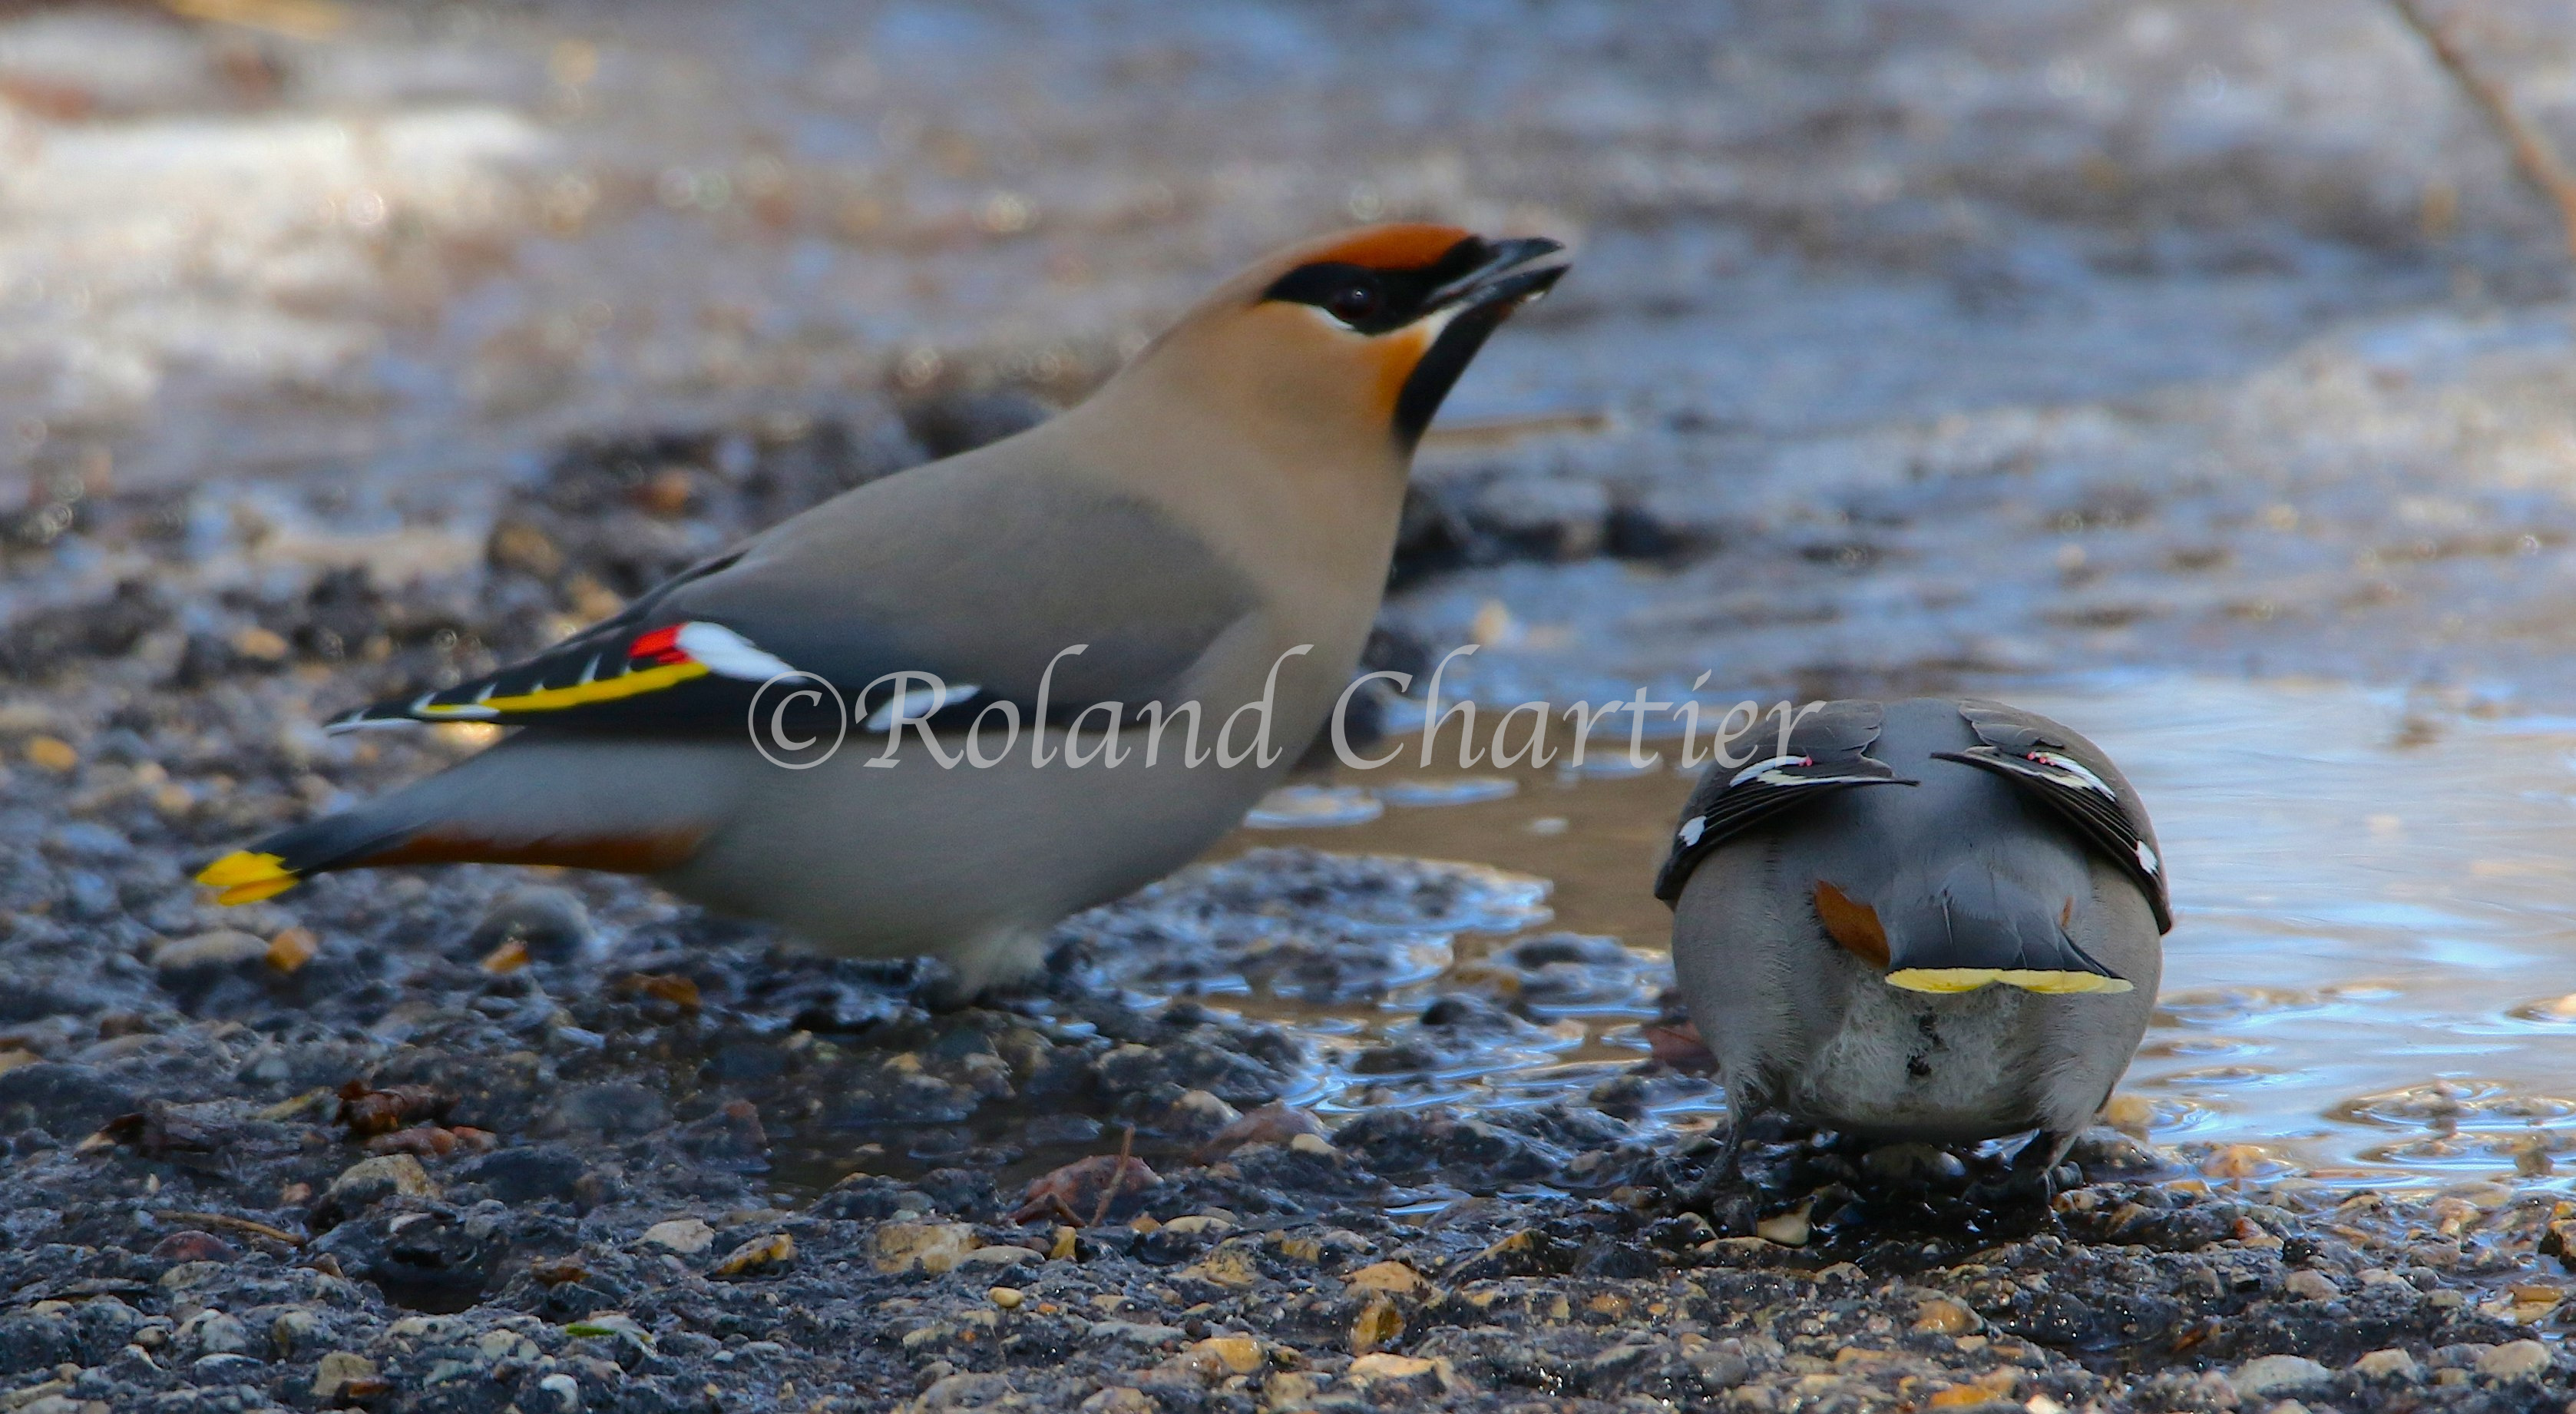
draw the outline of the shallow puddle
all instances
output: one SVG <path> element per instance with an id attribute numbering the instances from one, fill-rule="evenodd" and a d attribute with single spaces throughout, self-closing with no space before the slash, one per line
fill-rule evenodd
<path id="1" fill-rule="evenodd" d="M 2299 1169 L 2330 1182 L 2439 1184 L 2488 1177 L 2563 1184 L 2576 1163 L 2576 867 L 2564 847 L 2576 824 L 2576 720 L 2485 720 L 2337 685 L 2158 677 L 2088 681 L 2008 694 L 2091 734 L 2116 756 L 2146 795 L 2171 864 L 2177 910 L 2157 1020 L 2114 1105 L 2114 1117 L 2231 1175 Z M 1462 770 L 1421 767 L 1411 747 L 1399 763 L 1277 797 L 1215 857 L 1280 845 L 1469 862 L 1548 882 L 1544 896 L 1495 876 L 1483 912 L 1389 938 L 1408 959 L 1379 995 L 1349 998 L 1252 985 L 1217 1001 L 1297 1028 L 1329 1058 L 1309 1101 L 1328 1114 L 1408 1102 L 1506 1106 L 1589 1092 L 1645 1056 L 1657 992 L 1668 983 L 1667 914 L 1647 885 L 1689 780 L 1671 770 Z M 1425 1004 L 1452 993 L 1518 997 L 1541 1024 L 1464 1059 L 1407 1050 Z M 1705 1125 L 1723 1111 L 1716 1093 L 1684 1085 L 1651 1089 L 1641 1108 L 1666 1123 Z"/>

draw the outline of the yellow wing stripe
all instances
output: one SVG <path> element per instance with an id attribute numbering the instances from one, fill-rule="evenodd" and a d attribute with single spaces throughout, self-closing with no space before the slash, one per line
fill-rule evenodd
<path id="1" fill-rule="evenodd" d="M 1908 968 L 1888 973 L 1885 980 L 1893 986 L 1912 991 L 1940 994 L 1964 993 L 1992 984 L 2001 984 L 2043 994 L 2120 993 L 2132 990 L 2131 982 L 2081 971 L 1979 968 Z"/>
<path id="2" fill-rule="evenodd" d="M 422 715 L 435 714 L 542 712 L 611 701 L 656 691 L 707 675 L 711 671 L 705 664 L 693 661 L 655 667 L 564 687 L 543 688 L 508 696 L 495 696 L 476 702 L 424 705 Z"/>
<path id="3" fill-rule="evenodd" d="M 222 890 L 216 902 L 228 906 L 257 902 L 293 888 L 298 883 L 298 875 L 284 867 L 282 857 L 274 854 L 237 851 L 215 861 L 195 877 L 197 883 Z"/>

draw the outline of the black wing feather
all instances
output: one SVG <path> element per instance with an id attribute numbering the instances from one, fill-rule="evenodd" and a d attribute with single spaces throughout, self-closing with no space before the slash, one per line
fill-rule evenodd
<path id="1" fill-rule="evenodd" d="M 1742 766 L 1712 765 L 1685 806 L 1671 850 L 1656 878 L 1655 897 L 1674 904 L 1698 862 L 1722 844 L 1775 817 L 1830 794 L 1870 785 L 1916 785 L 1916 781 L 1900 778 L 1888 764 L 1865 754 L 1879 737 L 1885 716 L 1880 703 L 1852 698 L 1824 703 L 1795 722 L 1784 753 Z M 1775 736 L 1765 750 L 1779 750 Z"/>
<path id="2" fill-rule="evenodd" d="M 2171 904 L 2162 855 L 2141 798 L 2104 752 L 2084 737 L 2051 720 L 1995 702 L 1970 699 L 1960 703 L 1960 712 L 1984 744 L 1963 751 L 1932 753 L 1938 759 L 1954 761 L 1998 774 L 2074 827 L 2084 839 L 2129 874 L 2146 895 L 2161 934 L 2172 929 Z"/>

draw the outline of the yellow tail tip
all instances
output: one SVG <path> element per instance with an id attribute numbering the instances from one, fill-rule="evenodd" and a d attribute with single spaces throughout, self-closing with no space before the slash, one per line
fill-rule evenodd
<path id="1" fill-rule="evenodd" d="M 292 888 L 298 881 L 297 875 L 285 867 L 280 855 L 237 851 L 212 863 L 196 876 L 197 883 L 222 890 L 216 901 L 227 906 L 260 901 Z"/>
<path id="2" fill-rule="evenodd" d="M 2131 982 L 2090 972 L 1983 968 L 1908 968 L 1887 973 L 1885 980 L 1891 985 L 1910 991 L 1940 994 L 1965 993 L 1994 983 L 2043 994 L 2120 993 L 2132 990 Z"/>

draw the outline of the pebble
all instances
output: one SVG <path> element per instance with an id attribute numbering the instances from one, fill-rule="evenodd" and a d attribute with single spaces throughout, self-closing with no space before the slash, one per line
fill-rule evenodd
<path id="1" fill-rule="evenodd" d="M 377 1367 L 371 1359 L 358 1353 L 343 1351 L 333 1351 L 321 1355 L 311 1387 L 312 1394 L 327 1400 L 338 1399 L 349 1384 L 373 1380 L 377 1375 Z"/>
<path id="2" fill-rule="evenodd" d="M 2241 1399 L 2278 1395 L 2329 1383 L 2332 1374 L 2316 1360 L 2290 1355 L 2267 1355 L 2246 1362 L 2228 1375 L 2228 1383 Z"/>
<path id="3" fill-rule="evenodd" d="M 2551 1369 L 2552 1357 L 2549 1347 L 2537 1340 L 2523 1339 L 2495 1346 L 2478 1357 L 2475 1368 L 2478 1375 L 2491 1380 L 2508 1383 L 2534 1379 Z"/>
<path id="4" fill-rule="evenodd" d="M 1344 1277 L 1345 1288 L 1351 1290 L 1384 1292 L 1400 1296 L 1416 1296 L 1428 1286 L 1422 1276 L 1408 1265 L 1393 1260 L 1369 1264 Z"/>
<path id="5" fill-rule="evenodd" d="M 792 1237 L 784 1233 L 771 1233 L 741 1244 L 715 1265 L 710 1274 L 720 1277 L 734 1277 L 777 1272 L 792 1264 L 796 1256 L 796 1247 Z M 1023 1249 L 1012 1249 L 1034 1260 L 1036 1254 L 1026 1254 Z"/>
<path id="6" fill-rule="evenodd" d="M 235 967 L 255 961 L 265 961 L 271 948 L 268 942 L 252 934 L 229 930 L 217 930 L 163 943 L 155 948 L 152 955 L 153 967 L 163 973 Z"/>
<path id="7" fill-rule="evenodd" d="M 2417 1382 L 2423 1378 L 2423 1371 L 2410 1353 L 2402 1349 L 2390 1348 L 2368 1353 L 2359 1358 L 2351 1368 L 2365 1379 L 2388 1381 Z"/>
<path id="8" fill-rule="evenodd" d="M 2303 1269 L 2291 1273 L 2283 1280 L 2284 1289 L 2291 1294 L 2308 1300 L 2329 1301 L 2339 1297 L 2342 1291 L 2330 1278 L 2315 1270 Z"/>
<path id="9" fill-rule="evenodd" d="M 920 1270 L 936 1276 L 953 1270 L 979 1245 L 974 1228 L 967 1224 L 892 1222 L 881 1225 L 875 1234 L 873 1263 L 878 1271 L 889 1273 Z"/>
<path id="10" fill-rule="evenodd" d="M 640 1240 L 645 1243 L 662 1247 L 684 1255 L 692 1255 L 707 1250 L 715 1240 L 714 1229 L 702 1219 L 688 1217 L 662 1221 L 646 1229 Z"/>
<path id="11" fill-rule="evenodd" d="M 407 1153 L 372 1156 L 348 1167 L 330 1182 L 318 1207 L 322 1212 L 346 1219 L 390 1197 L 407 1196 L 436 1199 L 441 1191 L 417 1159 Z"/>

